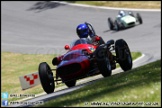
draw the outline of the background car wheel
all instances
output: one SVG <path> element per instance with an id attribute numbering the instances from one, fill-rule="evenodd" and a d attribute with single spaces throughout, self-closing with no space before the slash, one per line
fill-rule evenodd
<path id="1" fill-rule="evenodd" d="M 113 22 L 111 18 L 108 18 L 108 25 L 111 31 L 112 29 L 113 31 L 114 26 Z"/>
<path id="2" fill-rule="evenodd" d="M 141 15 L 138 13 L 137 14 L 137 18 L 140 24 L 144 23 L 143 22 Z"/>
<path id="3" fill-rule="evenodd" d="M 68 87 L 72 87 L 76 85 L 76 80 L 73 80 L 65 82 L 65 85 Z"/>
<path id="4" fill-rule="evenodd" d="M 115 23 L 115 27 L 116 31 L 119 31 L 120 29 L 120 25 L 118 21 L 116 19 Z"/>
<path id="5" fill-rule="evenodd" d="M 120 65 L 123 70 L 126 71 L 132 69 L 132 58 L 129 47 L 128 46 L 126 42 L 124 41 L 126 40 L 120 39 L 116 41 L 115 44 L 115 48 L 116 56 L 118 60 L 117 61 Z"/>
<path id="6" fill-rule="evenodd" d="M 47 94 L 54 92 L 55 85 L 52 71 L 51 71 L 50 67 L 46 62 L 42 62 L 41 64 L 40 62 L 38 73 L 39 71 L 40 80 L 42 87 Z"/>
<path id="7" fill-rule="evenodd" d="M 96 50 L 95 54 L 98 67 L 102 75 L 105 77 L 111 76 L 112 71 L 111 68 L 110 60 L 109 60 L 107 52 L 103 45 L 101 46 L 99 46 Z"/>

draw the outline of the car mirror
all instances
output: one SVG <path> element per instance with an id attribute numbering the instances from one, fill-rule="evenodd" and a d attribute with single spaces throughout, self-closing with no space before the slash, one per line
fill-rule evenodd
<path id="1" fill-rule="evenodd" d="M 95 41 L 100 41 L 100 37 L 98 36 L 96 36 L 95 39 Z"/>
<path id="2" fill-rule="evenodd" d="M 64 48 L 65 50 L 69 50 L 70 48 L 70 46 L 69 45 L 65 45 Z"/>

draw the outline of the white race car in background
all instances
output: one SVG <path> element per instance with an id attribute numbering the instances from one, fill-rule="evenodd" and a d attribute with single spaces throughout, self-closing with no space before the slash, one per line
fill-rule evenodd
<path id="1" fill-rule="evenodd" d="M 137 12 L 136 16 L 132 13 L 134 12 L 127 12 L 129 13 L 124 16 L 120 18 L 116 18 L 114 22 L 109 16 L 108 19 L 108 25 L 111 31 L 112 30 L 117 30 L 117 31 L 122 29 L 126 29 L 127 28 L 132 27 L 138 24 L 142 24 L 143 22 L 141 15 L 138 13 Z"/>

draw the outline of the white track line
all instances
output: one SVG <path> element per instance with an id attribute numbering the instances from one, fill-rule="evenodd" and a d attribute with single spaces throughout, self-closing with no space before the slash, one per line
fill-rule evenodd
<path id="1" fill-rule="evenodd" d="M 139 57 L 132 62 L 134 63 L 138 61 L 144 57 L 146 55 L 142 53 L 142 56 Z"/>
<path id="2" fill-rule="evenodd" d="M 52 1 L 55 2 L 60 3 L 73 6 L 78 6 L 85 7 L 96 8 L 105 9 L 118 10 L 124 10 L 137 11 L 148 11 L 159 12 L 162 10 L 160 9 L 142 9 L 128 8 L 120 8 L 112 7 L 98 6 L 94 6 L 90 5 L 80 4 L 71 3 L 56 1 Z"/>

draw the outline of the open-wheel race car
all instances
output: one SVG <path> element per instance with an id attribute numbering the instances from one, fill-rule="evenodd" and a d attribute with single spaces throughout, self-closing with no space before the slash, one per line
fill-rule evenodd
<path id="1" fill-rule="evenodd" d="M 54 92 L 55 86 L 56 85 L 58 81 L 60 81 L 66 85 L 68 87 L 72 87 L 76 85 L 76 80 L 84 78 L 90 76 L 101 74 L 105 77 L 111 76 L 113 68 L 114 69 L 116 69 L 116 63 L 119 63 L 120 67 L 125 71 L 132 69 L 132 58 L 130 50 L 128 46 L 128 45 L 124 39 L 119 39 L 115 41 L 111 39 L 105 43 L 100 44 L 101 39 L 103 41 L 102 37 L 98 36 L 94 36 L 95 43 L 91 41 L 87 38 L 81 38 L 76 40 L 71 43 L 71 45 L 65 45 L 65 47 L 64 47 L 67 51 L 66 53 L 60 56 L 56 57 L 53 58 L 52 63 L 57 68 L 55 69 L 51 69 L 51 67 L 45 62 L 40 63 L 39 66 L 38 71 L 40 78 L 41 84 L 44 90 L 47 94 Z M 56 74 L 54 78 L 52 70 L 55 70 Z M 112 53 L 113 50 L 115 50 L 115 54 Z"/>
<path id="2" fill-rule="evenodd" d="M 118 15 L 116 19 L 113 21 L 111 17 L 108 17 L 107 22 L 108 20 L 108 25 L 110 29 L 110 30 L 114 30 L 119 31 L 119 30 L 129 28 L 135 26 L 139 24 L 142 24 L 143 22 L 141 15 L 138 13 L 136 13 L 136 17 L 133 12 L 129 11 L 130 12 L 125 13 L 127 12 L 124 12 L 125 15 L 122 16 Z"/>

